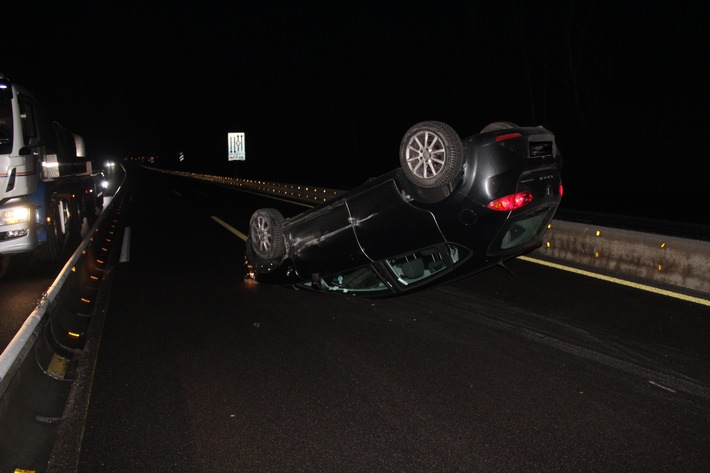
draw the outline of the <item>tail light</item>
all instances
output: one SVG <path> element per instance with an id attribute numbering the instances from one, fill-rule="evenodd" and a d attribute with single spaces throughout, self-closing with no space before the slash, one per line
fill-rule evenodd
<path id="1" fill-rule="evenodd" d="M 497 136 L 495 139 L 497 142 L 504 141 L 509 139 L 521 137 L 521 133 L 516 132 Z"/>
<path id="2" fill-rule="evenodd" d="M 511 211 L 523 207 L 533 200 L 533 195 L 528 191 L 523 191 L 496 199 L 490 202 L 487 206 L 487 208 L 498 211 Z"/>

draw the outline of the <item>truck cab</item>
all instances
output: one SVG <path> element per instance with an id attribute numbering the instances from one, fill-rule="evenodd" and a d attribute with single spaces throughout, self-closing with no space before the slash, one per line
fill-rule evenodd
<path id="1" fill-rule="evenodd" d="M 95 214 L 98 200 L 96 180 L 92 174 L 90 163 L 85 157 L 83 140 L 49 118 L 48 113 L 30 91 L 10 81 L 0 73 L 0 255 L 9 255 L 37 250 L 38 256 L 44 260 L 53 260 L 58 258 L 65 247 L 71 233 L 77 232 L 83 218 Z"/>

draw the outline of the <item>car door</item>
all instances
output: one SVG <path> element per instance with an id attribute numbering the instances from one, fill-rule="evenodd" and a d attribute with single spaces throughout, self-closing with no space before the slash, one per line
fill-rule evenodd
<path id="1" fill-rule="evenodd" d="M 329 205 L 312 210 L 291 219 L 285 225 L 286 240 L 290 246 L 289 252 L 296 269 L 301 277 L 308 278 L 312 275 L 317 274 L 322 275 L 370 263 L 369 259 L 363 254 L 353 232 L 350 222 L 350 215 L 345 200 L 340 200 Z"/>
<path id="2" fill-rule="evenodd" d="M 347 198 L 351 224 L 358 242 L 364 253 L 373 261 L 439 243 L 444 240 L 432 213 L 414 206 L 407 202 L 391 178 L 371 187 L 367 191 L 355 194 Z"/>

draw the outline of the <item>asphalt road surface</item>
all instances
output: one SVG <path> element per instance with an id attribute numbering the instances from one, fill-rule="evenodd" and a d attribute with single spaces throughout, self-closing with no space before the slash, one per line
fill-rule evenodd
<path id="1" fill-rule="evenodd" d="M 0 265 L 5 264 L 4 268 L 0 269 L 0 353 L 4 350 L 42 297 L 55 280 L 57 276 L 80 242 L 81 238 L 77 237 L 70 240 L 64 253 L 56 262 L 40 262 L 33 253 L 27 253 L 16 255 L 0 257 Z"/>
<path id="2" fill-rule="evenodd" d="M 213 215 L 246 234 L 249 216 L 257 207 L 278 206 L 287 217 L 301 211 L 302 207 L 136 169 L 129 172 L 130 261 L 115 266 L 106 310 L 95 316 L 83 371 L 75 383 L 52 466 L 67 465 L 80 472 L 338 471 L 343 472 L 528 471 L 591 472 L 628 471 L 708 471 L 710 467 L 710 315 L 705 307 L 520 261 L 457 282 L 398 298 L 372 299 L 336 296 L 248 282 L 244 277 L 243 240 L 215 221 Z"/>

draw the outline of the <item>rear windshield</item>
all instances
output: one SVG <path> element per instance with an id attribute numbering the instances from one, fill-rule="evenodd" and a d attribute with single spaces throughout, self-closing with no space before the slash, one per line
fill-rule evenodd
<path id="1" fill-rule="evenodd" d="M 508 250 L 525 244 L 533 240 L 542 236 L 546 226 L 549 209 L 544 209 L 522 219 L 509 222 L 507 229 L 503 235 L 498 245 L 498 249 L 503 250 Z"/>

